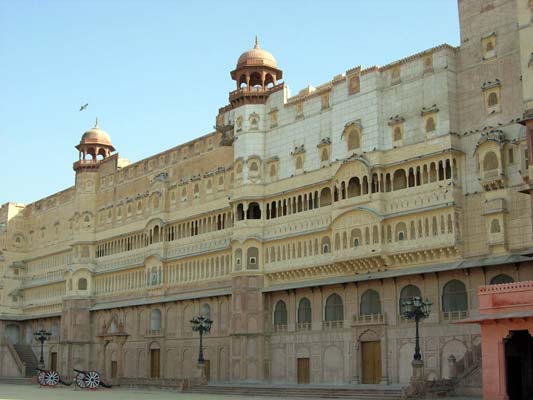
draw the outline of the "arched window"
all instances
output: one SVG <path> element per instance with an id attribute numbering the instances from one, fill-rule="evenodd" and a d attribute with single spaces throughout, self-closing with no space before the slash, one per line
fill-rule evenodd
<path id="1" fill-rule="evenodd" d="M 413 298 L 414 297 L 421 297 L 421 293 L 419 288 L 417 286 L 413 285 L 407 285 L 401 290 L 400 294 L 399 303 L 399 309 L 401 314 L 402 307 L 402 303 Z"/>
<path id="2" fill-rule="evenodd" d="M 205 303 L 204 303 L 201 308 L 200 313 L 203 316 L 209 318 L 211 318 L 211 310 L 209 304 Z"/>
<path id="3" fill-rule="evenodd" d="M 512 283 L 514 282 L 513 278 L 505 274 L 499 274 L 491 279 L 490 283 L 491 285 L 500 284 Z"/>
<path id="4" fill-rule="evenodd" d="M 320 193 L 320 207 L 331 205 L 331 190 L 328 188 L 323 188 Z"/>
<path id="5" fill-rule="evenodd" d="M 237 205 L 236 216 L 237 221 L 245 220 L 244 219 L 244 207 L 242 203 L 240 203 Z"/>
<path id="6" fill-rule="evenodd" d="M 276 167 L 273 163 L 270 167 L 270 177 L 275 177 L 276 175 Z"/>
<path id="7" fill-rule="evenodd" d="M 261 210 L 259 204 L 255 202 L 253 202 L 249 204 L 247 212 L 247 219 L 261 219 Z"/>
<path id="8" fill-rule="evenodd" d="M 394 141 L 398 141 L 402 139 L 402 131 L 401 127 L 397 126 L 394 129 L 393 133 L 393 137 Z"/>
<path id="9" fill-rule="evenodd" d="M 395 228 L 396 240 L 401 241 L 405 239 L 407 228 L 406 224 L 404 222 L 400 222 L 398 223 L 397 223 Z"/>
<path id="10" fill-rule="evenodd" d="M 394 172 L 393 177 L 393 190 L 398 190 L 403 189 L 407 187 L 407 180 L 405 171 L 403 169 L 399 169 Z"/>
<path id="11" fill-rule="evenodd" d="M 321 244 L 322 252 L 323 254 L 330 253 L 330 240 L 328 236 L 326 236 L 321 239 Z"/>
<path id="12" fill-rule="evenodd" d="M 443 289 L 442 302 L 442 308 L 444 312 L 465 311 L 468 309 L 468 305 L 467 294 L 465 284 L 458 280 L 451 280 L 445 285 Z"/>
<path id="13" fill-rule="evenodd" d="M 496 93 L 494 92 L 493 92 L 489 94 L 488 99 L 488 106 L 491 107 L 495 106 L 497 105 L 499 101 L 498 102 L 498 97 Z"/>
<path id="14" fill-rule="evenodd" d="M 247 251 L 247 269 L 258 269 L 258 249 L 255 247 L 249 247 Z"/>
<path id="15" fill-rule="evenodd" d="M 429 117 L 426 121 L 426 132 L 431 132 L 435 131 L 435 122 L 433 117 Z"/>
<path id="16" fill-rule="evenodd" d="M 498 169 L 499 164 L 498 159 L 495 153 L 491 151 L 485 154 L 483 161 L 483 170 L 486 171 L 494 170 Z"/>
<path id="17" fill-rule="evenodd" d="M 161 330 L 161 311 L 158 309 L 152 309 L 151 311 L 150 326 L 150 331 L 155 332 L 157 332 Z"/>
<path id="18" fill-rule="evenodd" d="M 80 278 L 78 281 L 78 290 L 87 290 L 87 279 L 85 278 Z"/>
<path id="19" fill-rule="evenodd" d="M 279 300 L 276 304 L 274 314 L 274 323 L 275 327 L 284 326 L 288 325 L 287 324 L 287 311 L 285 302 L 281 300 Z"/>
<path id="20" fill-rule="evenodd" d="M 340 296 L 336 294 L 333 294 L 328 297 L 326 301 L 325 312 L 325 321 L 343 321 L 344 319 L 343 304 L 342 300 Z"/>
<path id="21" fill-rule="evenodd" d="M 328 161 L 329 159 L 329 154 L 327 149 L 326 148 L 322 150 L 321 155 L 321 161 Z"/>
<path id="22" fill-rule="evenodd" d="M 312 313 L 311 304 L 310 300 L 304 297 L 300 301 L 298 307 L 298 324 L 310 324 L 312 320 Z"/>
<path id="23" fill-rule="evenodd" d="M 296 169 L 298 170 L 303 169 L 303 158 L 299 156 L 299 157 L 296 158 Z"/>
<path id="24" fill-rule="evenodd" d="M 235 254 L 235 270 L 237 271 L 241 270 L 242 266 L 242 249 L 238 248 L 240 249 L 236 249 Z"/>
<path id="25" fill-rule="evenodd" d="M 348 150 L 354 150 L 359 148 L 360 146 L 360 137 L 359 132 L 357 129 L 353 128 L 347 133 L 347 144 Z"/>
<path id="26" fill-rule="evenodd" d="M 362 315 L 381 314 L 381 305 L 379 293 L 373 289 L 369 289 L 363 293 L 362 298 L 361 296 L 360 313 Z"/>
<path id="27" fill-rule="evenodd" d="M 497 233 L 501 232 L 500 224 L 498 219 L 494 219 L 491 221 L 490 232 L 493 233 Z"/>

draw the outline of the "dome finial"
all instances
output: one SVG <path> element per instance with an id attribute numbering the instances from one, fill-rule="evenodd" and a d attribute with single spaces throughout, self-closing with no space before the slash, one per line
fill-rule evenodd
<path id="1" fill-rule="evenodd" d="M 259 44 L 258 37 L 256 34 L 255 38 L 255 42 L 254 49 L 259 49 Z"/>
<path id="2" fill-rule="evenodd" d="M 96 117 L 95 124 L 94 128 L 98 128 L 98 117 Z"/>

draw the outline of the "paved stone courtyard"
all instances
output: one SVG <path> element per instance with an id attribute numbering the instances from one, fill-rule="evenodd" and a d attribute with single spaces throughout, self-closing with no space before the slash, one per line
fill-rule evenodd
<path id="1" fill-rule="evenodd" d="M 73 399 L 80 400 L 91 400 L 95 399 L 102 400 L 194 400 L 231 400 L 234 396 L 195 394 L 186 394 L 174 391 L 131 389 L 118 388 L 106 389 L 100 389 L 93 391 L 86 391 L 76 390 L 71 387 L 45 388 L 41 388 L 36 385 L 28 385 L 0 384 L 0 400 L 69 400 Z M 264 397 L 254 397 L 254 400 L 280 400 L 280 398 Z"/>

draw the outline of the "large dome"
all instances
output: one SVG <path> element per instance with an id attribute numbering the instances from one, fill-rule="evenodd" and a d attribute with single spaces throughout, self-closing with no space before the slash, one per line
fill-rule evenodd
<path id="1" fill-rule="evenodd" d="M 80 144 L 98 144 L 103 145 L 112 146 L 111 140 L 109 135 L 98 127 L 98 120 L 96 120 L 95 126 L 84 133 L 80 141 Z"/>
<path id="2" fill-rule="evenodd" d="M 247 66 L 265 66 L 277 69 L 277 64 L 275 59 L 273 55 L 269 52 L 260 48 L 258 42 L 257 37 L 254 48 L 243 53 L 239 58 L 237 64 L 237 69 Z"/>

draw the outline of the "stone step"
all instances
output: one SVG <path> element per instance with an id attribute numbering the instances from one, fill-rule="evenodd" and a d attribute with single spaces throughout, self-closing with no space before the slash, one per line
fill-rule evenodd
<path id="1" fill-rule="evenodd" d="M 0 376 L 0 384 L 14 384 L 27 385 L 32 384 L 34 383 L 34 379 L 30 377 L 4 377 Z"/>
<path id="2" fill-rule="evenodd" d="M 36 371 L 35 369 L 38 365 L 38 361 L 34 352 L 31 346 L 27 345 L 15 344 L 14 347 L 19 357 L 24 363 L 26 366 L 26 376 L 31 377 L 36 375 Z"/>
<path id="3" fill-rule="evenodd" d="M 304 386 L 299 387 L 287 386 L 257 386 L 251 387 L 244 386 L 214 385 L 192 387 L 189 391 L 193 393 L 212 394 L 231 395 L 254 396 L 290 397 L 309 398 L 324 398 L 341 399 L 345 398 L 367 400 L 376 400 L 380 399 L 395 400 L 402 398 L 402 390 L 398 388 L 368 388 L 363 386 L 351 388 L 321 387 Z"/>

